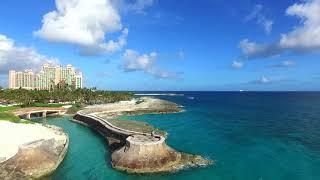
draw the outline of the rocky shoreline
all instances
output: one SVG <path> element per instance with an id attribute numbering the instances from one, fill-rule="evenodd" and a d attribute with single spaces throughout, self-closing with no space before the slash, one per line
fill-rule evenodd
<path id="1" fill-rule="evenodd" d="M 44 126 L 39 124 L 18 124 L 6 122 L 2 121 L 0 127 L 3 128 L 9 128 L 12 133 L 6 132 L 8 138 L 12 138 L 11 142 L 7 142 L 3 139 L 1 139 L 3 146 L 7 147 L 7 157 L 4 157 L 4 161 L 0 163 L 0 179 L 8 180 L 11 179 L 37 179 L 41 178 L 46 177 L 53 173 L 62 161 L 67 152 L 69 141 L 68 135 L 60 128 L 52 125 L 48 126 Z M 22 136 L 29 137 L 21 141 L 13 142 L 16 139 L 24 139 L 18 136 Z M 20 130 L 22 128 L 24 132 L 13 132 L 16 130 Z M 17 137 L 12 137 L 15 133 Z M 15 148 L 19 150 L 15 153 Z M 13 153 L 13 156 L 9 155 Z"/>
<path id="2" fill-rule="evenodd" d="M 128 116 L 132 115 L 151 114 L 177 113 L 183 111 L 180 105 L 167 101 L 148 97 L 144 97 L 137 100 L 126 101 L 110 104 L 89 106 L 74 117 L 75 121 L 90 127 L 96 130 L 101 134 L 105 136 L 112 150 L 111 161 L 112 166 L 116 169 L 130 173 L 152 173 L 175 172 L 190 167 L 199 167 L 212 165 L 214 161 L 203 158 L 199 155 L 195 155 L 179 152 L 168 146 L 165 142 L 166 137 L 160 135 L 153 132 L 138 132 L 134 131 L 128 127 L 122 126 L 121 128 L 117 127 L 117 132 L 112 137 L 112 127 L 111 120 L 119 116 L 124 115 Z M 111 125 L 101 125 L 104 123 L 110 124 Z"/>

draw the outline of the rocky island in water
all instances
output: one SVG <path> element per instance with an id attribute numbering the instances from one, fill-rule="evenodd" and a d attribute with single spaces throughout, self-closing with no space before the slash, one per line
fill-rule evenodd
<path id="1" fill-rule="evenodd" d="M 108 104 L 88 106 L 83 110 L 78 112 L 74 117 L 74 121 L 94 129 L 106 138 L 112 151 L 111 160 L 112 166 L 116 169 L 132 173 L 147 173 L 174 172 L 189 167 L 207 166 L 213 164 L 213 161 L 204 158 L 199 155 L 194 155 L 182 152 L 179 152 L 168 146 L 165 142 L 167 134 L 162 131 L 152 127 L 147 124 L 134 121 L 119 120 L 115 118 L 118 116 L 125 115 L 157 114 L 182 112 L 181 106 L 168 101 L 152 98 L 143 97 L 139 99 Z"/>

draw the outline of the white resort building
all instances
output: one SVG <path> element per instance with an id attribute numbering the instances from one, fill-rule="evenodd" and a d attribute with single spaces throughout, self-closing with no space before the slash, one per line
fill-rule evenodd
<path id="1" fill-rule="evenodd" d="M 76 72 L 74 67 L 68 64 L 66 68 L 59 65 L 55 66 L 51 66 L 48 64 L 44 64 L 40 72 L 35 74 L 31 69 L 29 69 L 22 71 L 9 70 L 9 78 L 8 80 L 10 89 L 15 89 L 22 88 L 27 89 L 50 90 L 60 83 L 63 83 L 72 86 L 77 89 L 83 87 L 83 77 L 81 72 Z"/>

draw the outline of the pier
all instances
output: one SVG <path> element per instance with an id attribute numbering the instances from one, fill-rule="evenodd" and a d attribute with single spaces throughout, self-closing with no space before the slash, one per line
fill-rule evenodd
<path id="1" fill-rule="evenodd" d="M 138 135 L 146 136 L 150 136 L 152 135 L 148 133 L 144 133 L 133 131 L 128 130 L 117 127 L 107 121 L 107 120 L 94 115 L 83 113 L 81 110 L 74 115 L 72 122 L 73 121 L 89 127 L 95 130 L 103 136 L 109 140 L 109 144 L 113 144 L 114 140 L 118 142 L 119 143 L 124 144 L 129 136 Z"/>
<path id="2" fill-rule="evenodd" d="M 105 119 L 98 117 L 94 115 L 86 114 L 80 111 L 74 117 L 73 121 L 89 127 L 95 130 L 106 138 L 112 152 L 111 159 L 112 166 L 116 169 L 134 173 L 141 173 L 164 172 L 169 171 L 172 169 L 171 165 L 180 162 L 181 158 L 181 154 L 173 149 L 166 145 L 165 141 L 165 137 L 148 133 L 144 133 L 132 131 L 120 128 L 115 126 L 110 123 Z"/>

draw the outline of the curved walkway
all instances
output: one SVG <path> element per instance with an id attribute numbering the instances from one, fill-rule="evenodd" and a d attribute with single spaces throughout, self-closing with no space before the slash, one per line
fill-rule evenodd
<path id="1" fill-rule="evenodd" d="M 84 112 L 81 111 L 77 112 L 77 115 L 83 116 L 99 122 L 106 128 L 109 130 L 118 134 L 121 134 L 127 136 L 136 135 L 140 135 L 149 136 L 152 134 L 147 133 L 143 133 L 135 131 L 132 131 L 120 128 L 116 126 L 115 126 L 109 122 L 105 119 L 92 115 L 83 113 Z"/>

